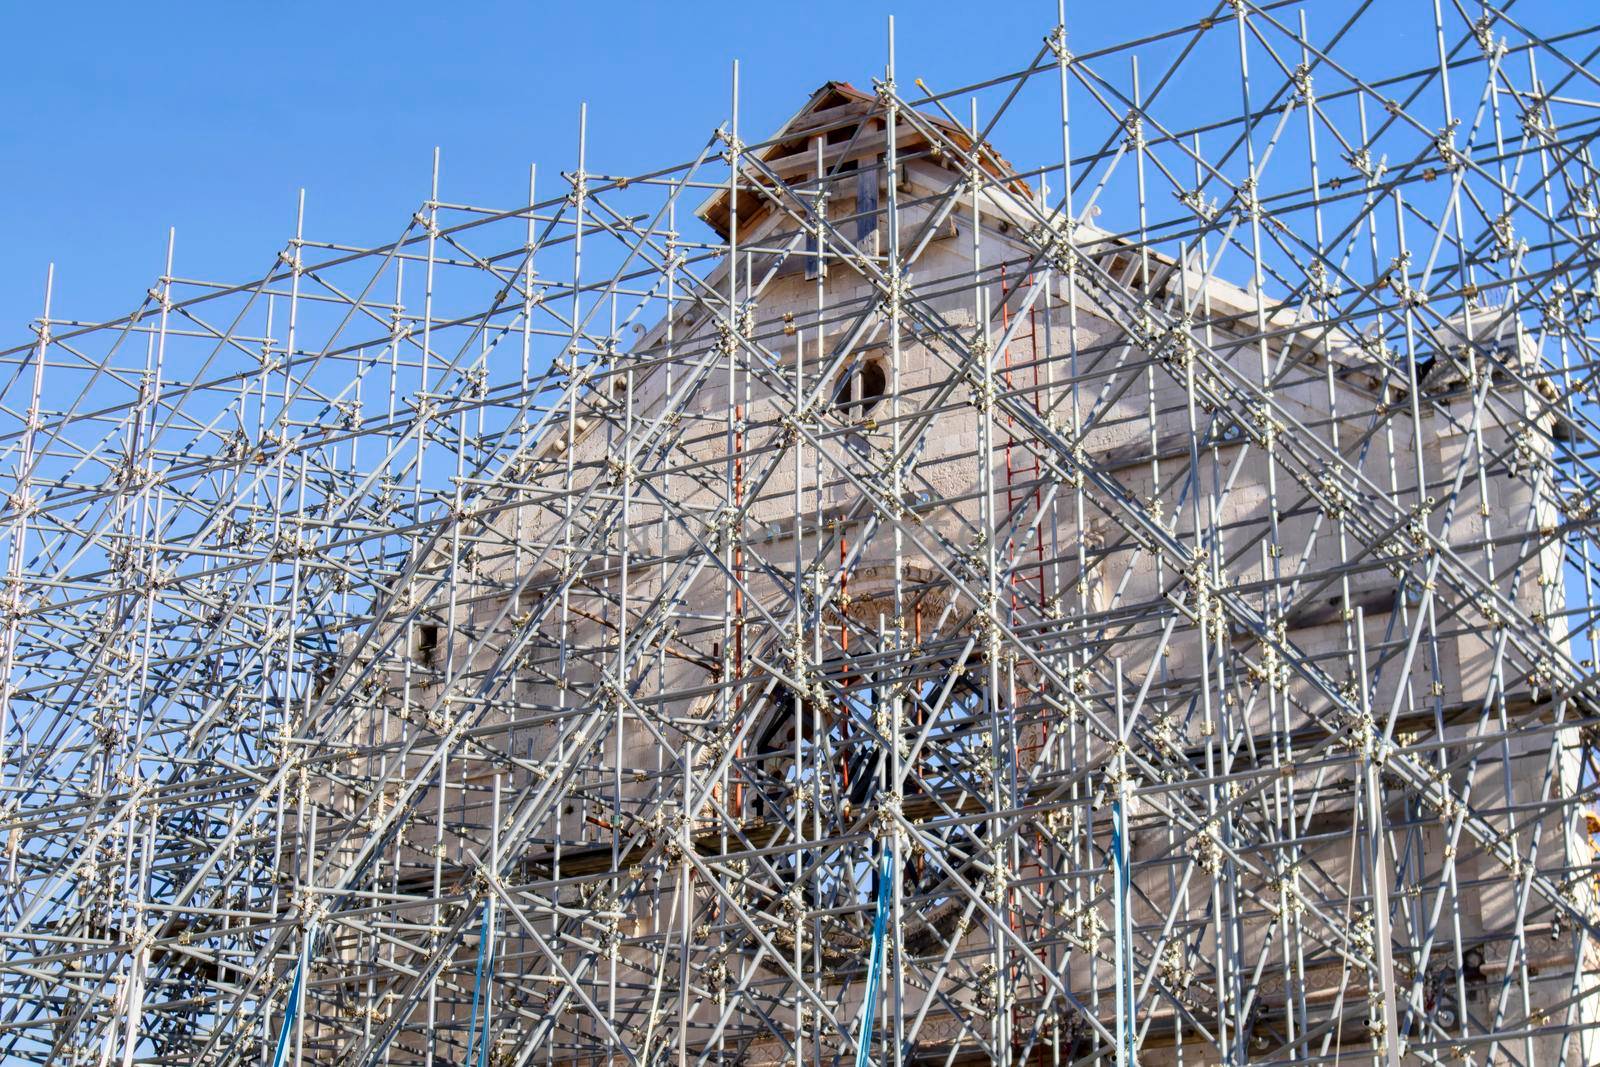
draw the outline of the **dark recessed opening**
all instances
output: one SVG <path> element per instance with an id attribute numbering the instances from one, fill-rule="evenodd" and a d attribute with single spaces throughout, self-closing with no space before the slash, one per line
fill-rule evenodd
<path id="1" fill-rule="evenodd" d="M 860 372 L 860 398 L 864 404 L 874 403 L 887 392 L 887 373 L 882 363 L 878 361 L 870 361 L 864 364 Z"/>
<path id="2" fill-rule="evenodd" d="M 439 626 L 431 623 L 422 623 L 417 625 L 416 634 L 416 649 L 415 658 L 418 662 L 428 666 L 434 665 L 437 657 L 439 644 Z"/>
<path id="3" fill-rule="evenodd" d="M 888 386 L 887 368 L 881 359 L 868 359 L 842 374 L 834 396 L 834 408 L 842 414 L 858 418 L 865 417 L 876 407 L 886 393 Z"/>

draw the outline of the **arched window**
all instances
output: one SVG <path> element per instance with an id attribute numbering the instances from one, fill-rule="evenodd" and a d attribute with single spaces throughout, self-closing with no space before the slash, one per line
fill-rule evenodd
<path id="1" fill-rule="evenodd" d="M 888 370 L 882 358 L 864 358 L 841 373 L 834 395 L 834 409 L 843 416 L 858 419 L 867 417 L 878 405 L 888 390 Z"/>
<path id="2" fill-rule="evenodd" d="M 859 967 L 869 939 L 878 873 L 872 852 L 836 844 L 874 805 L 890 768 L 883 717 L 896 690 L 901 694 L 900 741 L 909 760 L 902 798 L 906 815 L 920 820 L 944 811 L 967 795 L 986 795 L 989 787 L 991 719 L 980 670 L 939 662 L 921 663 L 913 676 L 892 687 L 874 668 L 840 655 L 828 660 L 822 671 L 824 700 L 798 696 L 783 684 L 772 685 L 757 709 L 740 763 L 747 817 L 753 826 L 790 827 L 802 819 L 801 835 L 820 841 L 817 848 L 773 857 L 770 861 L 779 879 L 792 883 L 806 908 L 822 912 L 824 966 L 848 970 Z M 964 899 L 951 885 L 949 872 L 908 850 L 897 880 L 923 918 L 910 938 L 927 949 L 953 933 Z M 941 842 L 940 855 L 969 883 L 983 876 L 972 866 L 981 858 L 987 825 L 961 821 L 927 828 L 924 834 Z"/>

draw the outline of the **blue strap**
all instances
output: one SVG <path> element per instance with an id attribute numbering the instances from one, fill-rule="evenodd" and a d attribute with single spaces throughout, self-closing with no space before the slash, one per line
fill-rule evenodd
<path id="1" fill-rule="evenodd" d="M 1135 1009 L 1134 978 L 1131 954 L 1131 934 L 1130 921 L 1131 869 L 1127 846 L 1127 813 L 1121 798 L 1113 801 L 1112 844 L 1114 875 L 1114 941 L 1116 986 L 1115 1003 L 1118 1019 L 1118 1064 L 1132 1063 L 1135 1029 L 1134 1021 Z"/>
<path id="2" fill-rule="evenodd" d="M 287 1049 L 290 1035 L 294 1027 L 302 997 L 301 993 L 304 975 L 315 941 L 315 920 L 308 926 L 299 960 L 296 969 L 284 1015 L 284 1022 L 277 1041 L 271 1067 L 282 1067 Z"/>
<path id="3" fill-rule="evenodd" d="M 857 1044 L 856 1067 L 866 1067 L 870 1062 L 870 1047 L 885 953 L 885 944 L 893 876 L 892 853 L 886 842 L 882 847 L 879 876 L 879 887 L 867 984 L 863 1005 L 861 1031 Z"/>
<path id="4" fill-rule="evenodd" d="M 478 1018 L 480 995 L 487 948 L 491 940 L 490 933 L 491 915 L 489 901 L 485 899 L 483 918 L 474 979 L 472 1019 L 467 1052 L 464 1062 L 469 1067 L 473 1062 L 473 1052 L 478 1043 Z M 482 1067 L 488 1042 L 486 1032 L 483 1043 L 478 1049 L 478 1065 Z M 487 1029 L 487 1018 L 485 1018 L 485 1032 Z"/>

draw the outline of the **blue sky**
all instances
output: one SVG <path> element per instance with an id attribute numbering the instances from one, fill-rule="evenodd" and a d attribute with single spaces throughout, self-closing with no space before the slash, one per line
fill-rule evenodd
<path id="1" fill-rule="evenodd" d="M 727 112 L 730 61 L 741 60 L 746 128 L 764 132 L 790 114 L 816 85 L 833 76 L 865 84 L 884 64 L 885 18 L 897 5 L 835 0 L 794 5 L 593 3 L 452 5 L 433 3 L 24 4 L 13 8 L 6 74 L 11 105 L 0 111 L 0 156 L 7 178 L 2 210 L 11 253 L 0 263 L 0 301 L 7 344 L 26 339 L 26 322 L 38 313 L 46 264 L 57 263 L 57 312 L 89 318 L 116 315 L 134 303 L 160 271 L 168 226 L 177 228 L 177 273 L 235 280 L 259 274 L 292 231 L 297 190 L 307 188 L 308 230 L 324 238 L 376 242 L 391 236 L 426 193 L 432 148 L 440 145 L 448 199 L 507 206 L 524 202 L 528 163 L 553 170 L 573 165 L 578 104 L 589 102 L 592 164 L 617 173 L 644 169 L 688 158 Z M 919 3 L 897 19 L 901 66 L 949 85 L 1021 64 L 1054 22 L 1054 0 L 975 7 L 969 3 Z M 1137 25 L 1086 11 L 1076 31 L 1108 42 Z M 1192 5 L 1173 5 L 1163 23 L 1176 22 Z"/>
<path id="2" fill-rule="evenodd" d="M 730 62 L 741 59 L 746 138 L 765 136 L 828 77 L 868 86 L 883 65 L 886 15 L 896 11 L 901 82 L 919 75 L 944 88 L 1013 69 L 1031 57 L 1055 21 L 1055 0 L 998 3 L 825 0 L 790 5 L 593 3 L 456 5 L 402 1 L 312 4 L 287 0 L 269 4 L 23 4 L 8 12 L 7 107 L 0 110 L 0 156 L 8 191 L 0 205 L 10 250 L 0 263 L 0 348 L 28 339 L 27 323 L 39 310 L 46 264 L 56 262 L 56 313 L 91 320 L 128 311 L 160 272 L 168 227 L 176 227 L 178 275 L 237 281 L 260 275 L 291 233 L 298 189 L 307 189 L 308 235 L 373 244 L 389 239 L 426 194 L 431 152 L 442 147 L 444 198 L 501 207 L 525 203 L 527 165 L 536 160 L 549 175 L 574 163 L 577 106 L 589 102 L 591 167 L 617 174 L 688 159 L 727 112 Z M 1192 2 L 1080 3 L 1069 4 L 1070 43 L 1076 52 L 1191 21 L 1201 12 Z M 1019 163 L 1048 151 L 1049 129 L 1040 129 L 1040 144 L 998 146 Z"/>

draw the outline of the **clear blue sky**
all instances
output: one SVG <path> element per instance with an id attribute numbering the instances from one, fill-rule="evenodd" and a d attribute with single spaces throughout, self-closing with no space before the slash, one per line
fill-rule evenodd
<path id="1" fill-rule="evenodd" d="M 6 106 L 0 112 L 7 255 L 0 260 L 0 348 L 28 339 L 27 321 L 38 313 L 46 264 L 56 262 L 56 314 L 108 318 L 130 309 L 160 272 L 168 227 L 177 227 L 177 274 L 223 280 L 255 278 L 291 234 L 297 190 L 307 188 L 309 236 L 374 244 L 392 237 L 425 195 L 432 147 L 442 147 L 445 198 L 507 207 L 523 203 L 529 162 L 551 174 L 574 165 L 577 106 L 590 104 L 591 168 L 620 174 L 688 159 L 727 113 L 730 62 L 741 59 L 743 124 L 749 140 L 767 134 L 828 77 L 869 85 L 884 63 L 885 15 L 896 12 L 902 85 L 919 75 L 947 88 L 1014 68 L 1030 58 L 1055 21 L 1055 1 L 881 3 L 877 0 L 687 6 L 572 0 L 556 4 L 367 2 L 20 3 L 7 12 Z M 1077 52 L 1194 20 L 1204 1 L 1108 3 L 1069 3 L 1071 44 Z M 1018 163 L 1045 157 L 1043 144 L 998 146 Z"/>

